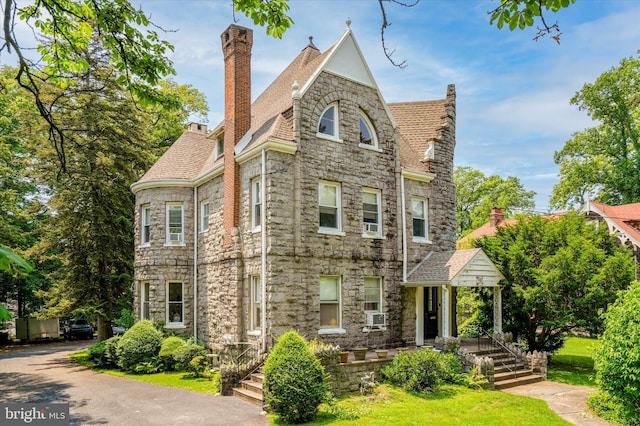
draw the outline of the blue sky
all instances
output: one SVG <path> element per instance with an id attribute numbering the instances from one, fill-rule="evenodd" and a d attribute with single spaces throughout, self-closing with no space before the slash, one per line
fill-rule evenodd
<path id="1" fill-rule="evenodd" d="M 640 48 L 640 2 L 633 0 L 579 0 L 568 8 L 547 17 L 550 22 L 558 21 L 563 34 L 560 45 L 548 39 L 532 41 L 536 29 L 512 32 L 489 25 L 488 11 L 499 5 L 498 0 L 423 0 L 411 9 L 388 4 L 387 9 L 390 25 L 386 34 L 387 46 L 395 50 L 394 58 L 407 61 L 407 68 L 401 69 L 392 66 L 384 56 L 380 42 L 380 11 L 376 0 L 290 0 L 291 15 L 296 24 L 280 40 L 269 38 L 244 15 L 236 15 L 237 23 L 255 29 L 252 61 L 253 99 L 267 86 L 307 44 L 309 35 L 320 50 L 324 51 L 337 41 L 345 29 L 345 20 L 350 17 L 351 27 L 386 101 L 393 102 L 440 99 L 445 96 L 447 83 L 455 83 L 457 92 L 457 142 L 454 165 L 470 166 L 488 174 L 518 177 L 526 189 L 536 191 L 536 211 L 547 211 L 549 195 L 558 178 L 553 156 L 574 133 L 594 124 L 588 116 L 569 103 L 572 96 L 587 82 L 592 82 L 603 72 L 618 64 L 623 57 L 635 56 Z M 141 7 L 157 25 L 172 31 L 163 36 L 176 47 L 171 57 L 177 72 L 174 78 L 178 83 L 192 85 L 206 95 L 210 109 L 208 124 L 215 127 L 223 117 L 223 63 L 219 36 L 234 20 L 230 0 L 133 0 L 132 5 Z"/>

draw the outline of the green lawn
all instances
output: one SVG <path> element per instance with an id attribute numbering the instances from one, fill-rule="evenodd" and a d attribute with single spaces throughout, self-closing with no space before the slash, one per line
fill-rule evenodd
<path id="1" fill-rule="evenodd" d="M 410 393 L 387 385 L 382 385 L 376 388 L 374 395 L 370 396 L 352 395 L 342 399 L 332 406 L 322 405 L 317 420 L 308 424 L 317 425 L 329 424 L 334 425 L 422 425 L 426 424 L 445 425 L 483 425 L 492 426 L 517 425 L 522 426 L 533 425 L 571 425 L 550 409 L 544 401 L 528 397 L 519 396 L 497 391 L 472 390 L 461 386 L 444 386 L 439 391 L 427 394 Z M 270 424 L 281 425 L 275 415 L 269 415 Z"/>
<path id="2" fill-rule="evenodd" d="M 194 378 L 183 372 L 165 372 L 153 374 L 131 374 L 125 373 L 119 370 L 103 369 L 95 369 L 88 359 L 88 354 L 85 350 L 70 355 L 70 358 L 81 364 L 93 369 L 99 372 L 112 375 L 159 385 L 190 390 L 215 395 L 219 393 L 219 372 L 215 372 L 211 380 L 204 378 Z"/>
<path id="3" fill-rule="evenodd" d="M 594 376 L 592 353 L 598 341 L 594 339 L 575 337 L 569 337 L 566 341 L 564 347 L 553 356 L 548 366 L 548 380 L 575 385 L 580 385 L 592 387 L 596 388 Z"/>

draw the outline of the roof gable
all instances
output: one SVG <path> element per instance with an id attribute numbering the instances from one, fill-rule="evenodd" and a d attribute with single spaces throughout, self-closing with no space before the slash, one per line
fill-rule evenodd
<path id="1" fill-rule="evenodd" d="M 471 249 L 429 253 L 408 275 L 405 285 L 442 285 L 449 284 L 454 286 L 495 287 L 504 277 L 494 264 L 480 248 Z"/>
<path id="2" fill-rule="evenodd" d="M 609 229 L 619 237 L 624 237 L 622 241 L 631 241 L 635 246 L 640 247 L 640 203 L 635 203 L 617 206 L 611 206 L 593 201 L 589 201 L 586 209 L 586 213 L 595 213 L 603 218 L 607 223 Z"/>

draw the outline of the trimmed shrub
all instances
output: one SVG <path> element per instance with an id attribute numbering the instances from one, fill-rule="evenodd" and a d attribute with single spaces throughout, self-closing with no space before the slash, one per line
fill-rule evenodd
<path id="1" fill-rule="evenodd" d="M 639 424 L 635 419 L 640 419 L 640 349 L 640 286 L 640 282 L 635 282 L 625 291 L 619 293 L 616 301 L 604 315 L 604 322 L 605 330 L 593 355 L 596 374 L 596 382 L 600 390 L 606 392 L 610 397 L 602 397 L 611 405 L 620 405 L 619 416 L 630 420 L 625 424 Z"/>
<path id="2" fill-rule="evenodd" d="M 135 372 L 136 365 L 151 361 L 158 355 L 162 340 L 162 333 L 155 329 L 151 321 L 145 320 L 137 323 L 125 333 L 119 340 L 116 352 L 118 366 L 125 371 Z"/>
<path id="3" fill-rule="evenodd" d="M 181 346 L 175 349 L 172 355 L 175 365 L 175 370 L 182 371 L 193 372 L 190 364 L 193 359 L 198 356 L 206 357 L 207 351 L 204 347 L 196 344 L 190 343 L 186 343 Z"/>
<path id="4" fill-rule="evenodd" d="M 95 366 L 99 368 L 106 368 L 109 361 L 108 361 L 106 353 L 106 341 L 102 341 L 91 346 L 87 349 L 89 361 Z"/>
<path id="5" fill-rule="evenodd" d="M 465 379 L 461 376 L 462 368 L 462 364 L 459 358 L 454 354 L 439 353 L 427 348 L 423 348 L 412 352 L 399 352 L 394 358 L 391 364 L 387 365 L 381 372 L 386 380 L 395 385 L 402 387 L 407 390 L 419 392 L 431 391 L 435 390 L 443 383 L 459 383 Z"/>
<path id="6" fill-rule="evenodd" d="M 198 355 L 191 360 L 189 364 L 190 368 L 191 375 L 196 378 L 200 377 L 207 378 L 211 379 L 212 375 L 211 374 L 210 365 L 207 357 L 202 355 Z"/>
<path id="7" fill-rule="evenodd" d="M 185 340 L 179 337 L 175 336 L 169 336 L 163 340 L 161 346 L 159 354 L 160 358 L 161 359 L 166 370 L 173 370 L 175 367 L 175 361 L 173 355 L 176 349 L 186 344 Z"/>
<path id="8" fill-rule="evenodd" d="M 107 359 L 109 363 L 108 367 L 116 367 L 118 364 L 117 349 L 120 338 L 120 336 L 113 336 L 105 341 L 105 350 Z"/>
<path id="9" fill-rule="evenodd" d="M 323 369 L 319 361 L 310 350 L 304 338 L 294 331 L 289 331 L 282 336 L 271 352 L 264 365 L 264 373 L 265 377 L 264 390 L 265 401 L 274 412 L 286 423 L 302 423 L 310 421 L 316 416 L 319 406 L 326 398 L 326 388 Z"/>

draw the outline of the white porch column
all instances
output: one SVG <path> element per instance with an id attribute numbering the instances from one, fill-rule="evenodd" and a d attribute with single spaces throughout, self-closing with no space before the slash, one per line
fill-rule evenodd
<path id="1" fill-rule="evenodd" d="M 417 347 L 424 345 L 424 287 L 416 287 L 416 334 L 415 339 Z"/>
<path id="2" fill-rule="evenodd" d="M 503 334 L 502 325 L 502 310 L 501 291 L 501 287 L 497 286 L 493 288 L 493 303 L 494 329 L 494 333 Z"/>
<path id="3" fill-rule="evenodd" d="M 441 302 L 442 312 L 442 338 L 450 337 L 450 302 L 449 304 L 450 295 L 449 286 L 445 285 L 441 285 L 442 293 L 442 298 Z"/>

